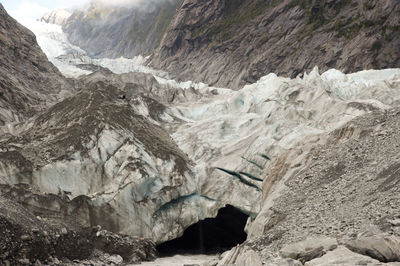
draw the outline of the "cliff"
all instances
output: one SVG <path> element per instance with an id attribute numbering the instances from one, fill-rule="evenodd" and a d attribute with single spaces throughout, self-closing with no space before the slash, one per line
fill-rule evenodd
<path id="1" fill-rule="evenodd" d="M 257 81 L 260 77 L 270 72 L 285 76 L 294 77 L 317 66 L 323 71 L 334 67 L 346 73 L 367 69 L 377 69 L 399 67 L 400 63 L 400 3 L 394 0 L 374 1 L 349 0 L 343 1 L 326 0 L 322 1 L 299 1 L 295 0 L 275 1 L 249 0 L 245 1 L 229 0 L 185 0 L 177 12 L 162 41 L 158 51 L 151 61 L 151 65 L 169 72 L 179 79 L 205 82 L 211 85 L 235 88 Z"/>

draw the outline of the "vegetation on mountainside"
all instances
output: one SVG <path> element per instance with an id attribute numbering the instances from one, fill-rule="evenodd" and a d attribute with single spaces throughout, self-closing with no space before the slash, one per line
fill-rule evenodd
<path id="1" fill-rule="evenodd" d="M 166 1 L 160 10 L 158 14 L 154 20 L 154 22 L 152 25 L 152 31 L 154 30 L 156 34 L 156 39 L 155 43 L 157 47 L 160 43 L 162 39 L 176 12 L 176 10 L 183 2 L 183 0 L 178 0 L 174 2 Z"/>
<path id="2" fill-rule="evenodd" d="M 223 41 L 227 40 L 231 37 L 232 31 L 235 27 L 245 24 L 251 20 L 257 17 L 262 14 L 268 9 L 277 5 L 281 1 L 273 0 L 259 0 L 255 1 L 250 4 L 246 3 L 246 1 L 236 0 L 226 0 L 224 9 L 223 10 L 222 19 L 215 23 L 208 32 L 207 35 L 210 37 L 216 37 L 218 40 Z M 202 31 L 200 30 L 197 34 Z"/>
<path id="3" fill-rule="evenodd" d="M 289 8 L 298 7 L 304 10 L 306 22 L 312 28 L 303 30 L 303 35 L 308 35 L 309 31 L 315 30 L 325 25 L 330 24 L 335 22 L 334 26 L 329 29 L 333 31 L 338 31 L 338 35 L 350 38 L 351 35 L 356 34 L 364 27 L 373 26 L 369 21 L 365 21 L 355 24 L 353 22 L 361 18 L 359 15 L 350 19 L 353 21 L 344 21 L 337 17 L 345 7 L 349 7 L 354 9 L 358 8 L 358 4 L 352 0 L 331 1 L 321 0 L 323 1 L 307 0 L 293 0 L 288 6 Z M 235 0 L 226 0 L 221 19 L 216 22 L 209 28 L 203 28 L 196 30 L 193 35 L 196 37 L 203 33 L 209 37 L 218 41 L 225 41 L 231 38 L 235 28 L 243 25 L 266 12 L 270 8 L 277 6 L 282 1 L 268 0 L 270 1 L 260 0 L 253 1 L 249 4 L 247 1 Z M 362 8 L 367 11 L 373 9 L 373 5 L 365 3 Z"/>
<path id="4" fill-rule="evenodd" d="M 365 12 L 369 12 L 375 8 L 375 4 L 366 2 L 361 6 L 356 2 L 352 0 L 334 1 L 329 2 L 325 0 L 321 1 L 305 0 L 294 0 L 291 6 L 297 6 L 304 10 L 307 23 L 310 27 L 303 29 L 297 38 L 300 40 L 310 35 L 312 31 L 319 30 L 326 32 L 335 32 L 335 37 L 339 38 L 343 37 L 347 39 L 351 39 L 358 35 L 362 30 L 375 29 L 379 31 L 385 40 L 390 41 L 397 35 L 400 35 L 400 25 L 386 25 L 379 19 L 376 20 L 366 19 Z M 372 44 L 370 51 L 375 53 L 380 51 L 383 46 L 382 41 L 378 40 Z M 355 15 L 345 18 L 343 16 L 339 16 L 344 8 L 349 8 L 354 10 Z"/>

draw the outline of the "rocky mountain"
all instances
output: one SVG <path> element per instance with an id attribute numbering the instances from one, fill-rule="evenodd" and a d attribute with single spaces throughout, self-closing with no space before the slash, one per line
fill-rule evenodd
<path id="1" fill-rule="evenodd" d="M 115 5 L 111 2 L 106 2 L 94 1 L 87 7 L 75 10 L 65 23 L 63 23 L 63 29 L 67 33 L 69 41 L 83 49 L 92 57 L 120 57 L 122 56 L 130 58 L 137 55 L 147 55 L 158 46 L 169 24 L 182 0 L 153 0 L 151 1 L 140 1 L 135 4 L 119 5 Z"/>
<path id="2" fill-rule="evenodd" d="M 256 0 L 239 1 L 233 0 L 209 0 L 205 1 L 185 0 L 177 12 L 162 41 L 158 52 L 151 61 L 151 65 L 173 74 L 176 78 L 205 82 L 212 85 L 239 89 L 246 84 L 253 83 L 267 73 L 275 73 L 279 75 L 294 77 L 317 66 L 323 71 L 333 68 L 349 73 L 365 69 L 378 69 L 399 67 L 400 41 L 400 6 L 397 0 L 371 1 L 352 0 L 348 1 L 316 1 L 312 0 L 302 1 L 292 0 L 278 1 L 270 0 L 266 1 Z"/>
<path id="3" fill-rule="evenodd" d="M 2 5 L 0 5 L 0 48 L 1 54 L 0 61 L 1 65 L 0 72 L 0 127 L 9 122 L 14 122 L 23 120 L 44 109 L 58 101 L 67 95 L 71 94 L 72 87 L 68 83 L 55 66 L 50 63 L 38 45 L 34 34 L 8 15 Z"/>
<path id="4" fill-rule="evenodd" d="M 294 77 L 317 66 L 323 71 L 333 68 L 349 73 L 365 69 L 378 69 L 398 67 L 400 32 L 399 4 L 396 0 L 374 1 L 318 1 L 310 0 L 304 1 L 290 0 L 280 1 L 270 0 L 266 1 L 254 0 L 239 1 L 233 0 L 203 1 L 192 0 L 178 1 L 170 1 L 164 0 L 132 7 L 105 6 L 100 3 L 93 2 L 89 7 L 76 10 L 63 26 L 71 43 L 84 49 L 90 56 L 115 58 L 122 56 L 129 58 L 139 55 L 153 55 L 148 64 L 154 68 L 169 72 L 175 79 L 202 82 L 215 86 L 239 89 L 244 85 L 254 83 L 266 73 L 275 73 L 283 76 Z"/>

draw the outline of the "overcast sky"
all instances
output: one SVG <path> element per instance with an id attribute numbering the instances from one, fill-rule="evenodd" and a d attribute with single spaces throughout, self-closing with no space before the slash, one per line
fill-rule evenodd
<path id="1" fill-rule="evenodd" d="M 83 5 L 94 0 L 0 0 L 0 1 L 10 15 L 29 28 L 29 22 L 36 19 L 40 17 L 48 11 L 53 10 L 60 8 L 69 8 Z M 125 6 L 140 5 L 145 3 L 161 1 L 167 1 L 165 0 L 101 0 L 96 0 L 96 1 L 106 5 L 112 5 L 110 6 L 120 5 Z"/>
<path id="2" fill-rule="evenodd" d="M 24 24 L 29 21 L 34 20 L 41 16 L 48 11 L 53 10 L 59 8 L 67 8 L 86 3 L 89 0 L 0 0 L 3 5 L 9 14 L 19 21 Z"/>

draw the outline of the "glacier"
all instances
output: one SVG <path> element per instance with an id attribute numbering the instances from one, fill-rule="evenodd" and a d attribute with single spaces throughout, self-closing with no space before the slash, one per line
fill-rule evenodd
<path id="1" fill-rule="evenodd" d="M 226 88 L 215 88 L 203 83 L 178 82 L 169 78 L 168 73 L 145 66 L 146 57 L 110 59 L 90 59 L 83 50 L 70 44 L 60 26 L 38 22 L 31 25 L 31 29 L 36 35 L 39 43 L 51 62 L 55 64 L 63 74 L 69 77 L 85 76 L 93 72 L 79 68 L 83 63 L 104 67 L 117 74 L 141 72 L 153 75 L 157 83 L 168 89 L 194 90 L 204 97 L 190 98 L 167 105 L 163 115 L 166 121 L 176 118 L 177 125 L 168 129 L 173 139 L 184 153 L 194 162 L 193 175 L 185 176 L 188 182 L 176 198 L 183 196 L 180 210 L 162 209 L 154 223 L 151 212 L 141 216 L 131 205 L 138 201 L 147 193 L 158 198 L 158 193 L 143 186 L 129 190 L 120 189 L 123 185 L 123 175 L 135 179 L 130 173 L 118 173 L 117 165 L 123 163 L 125 157 L 141 158 L 148 169 L 151 177 L 160 179 L 160 184 L 166 180 L 173 164 L 172 160 L 163 162 L 146 154 L 141 146 L 125 145 L 107 163 L 105 170 L 111 181 L 106 188 L 99 188 L 99 184 L 79 185 L 59 178 L 56 185 L 50 176 L 60 176 L 60 172 L 74 175 L 79 172 L 82 180 L 91 175 L 90 169 L 79 165 L 83 159 L 77 157 L 73 164 L 50 164 L 34 173 L 46 192 L 56 192 L 59 185 L 74 196 L 89 195 L 97 202 L 107 202 L 113 199 L 113 208 L 120 208 L 118 222 L 127 226 L 122 233 L 133 232 L 152 238 L 159 243 L 178 237 L 190 225 L 204 218 L 215 216 L 219 208 L 227 204 L 234 206 L 250 216 L 246 230 L 251 234 L 254 228 L 261 225 L 256 219 L 262 204 L 263 181 L 267 178 L 270 163 L 284 153 L 296 149 L 301 142 L 302 147 L 291 161 L 287 163 L 293 171 L 298 171 L 307 155 L 314 145 L 326 143 L 326 134 L 342 126 L 353 118 L 374 110 L 384 110 L 399 102 L 400 69 L 371 70 L 350 74 L 344 74 L 338 70 L 332 69 L 320 74 L 318 68 L 295 79 L 280 77 L 272 73 L 265 76 L 255 83 L 248 85 L 237 91 Z M 104 131 L 99 141 L 91 146 L 90 161 L 103 160 L 96 150 L 106 154 L 113 153 L 121 143 L 113 141 L 125 133 Z M 240 174 L 251 186 L 236 179 L 220 169 Z M 128 223 L 129 219 L 125 214 L 135 214 L 138 221 L 136 225 Z M 140 112 L 147 113 L 144 106 Z M 149 211 L 144 208 L 138 208 L 144 212 Z"/>

